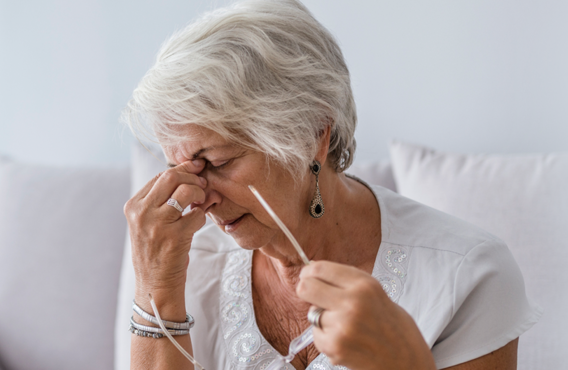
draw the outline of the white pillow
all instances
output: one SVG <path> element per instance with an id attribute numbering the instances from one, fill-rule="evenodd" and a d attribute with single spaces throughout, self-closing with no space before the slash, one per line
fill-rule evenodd
<path id="1" fill-rule="evenodd" d="M 545 312 L 539 323 L 520 338 L 518 369 L 564 368 L 568 362 L 568 322 L 566 318 L 568 305 L 568 153 L 512 156 L 498 155 L 468 155 L 443 153 L 426 147 L 393 141 L 390 146 L 391 158 L 396 185 L 400 194 L 468 221 L 493 233 L 505 241 L 515 257 L 523 273 L 528 296 L 544 308 Z"/>
<path id="2" fill-rule="evenodd" d="M 346 172 L 358 177 L 372 185 L 379 185 L 396 192 L 396 187 L 392 171 L 391 163 L 387 158 L 379 161 L 366 163 L 354 163 Z"/>

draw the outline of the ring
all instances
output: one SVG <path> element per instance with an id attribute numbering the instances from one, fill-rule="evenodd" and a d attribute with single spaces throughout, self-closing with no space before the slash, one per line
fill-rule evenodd
<path id="1" fill-rule="evenodd" d="M 180 205 L 178 201 L 172 198 L 170 198 L 167 202 L 167 204 L 173 207 L 179 211 L 183 213 L 184 210 Z"/>
<path id="2" fill-rule="evenodd" d="M 319 307 L 317 307 L 317 308 L 308 312 L 307 318 L 308 322 L 318 329 L 322 329 L 320 321 L 322 313 L 323 313 L 324 309 Z"/>

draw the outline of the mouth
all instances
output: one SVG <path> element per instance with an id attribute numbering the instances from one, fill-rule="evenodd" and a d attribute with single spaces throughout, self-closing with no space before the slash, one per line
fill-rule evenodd
<path id="1" fill-rule="evenodd" d="M 247 214 L 243 214 L 243 215 L 235 219 L 230 220 L 226 220 L 218 223 L 219 226 L 224 226 L 225 232 L 229 233 L 235 231 L 240 224 L 243 219 L 246 215 Z"/>

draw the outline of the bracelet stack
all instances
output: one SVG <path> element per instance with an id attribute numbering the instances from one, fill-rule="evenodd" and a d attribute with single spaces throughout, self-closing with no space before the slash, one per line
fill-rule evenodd
<path id="1" fill-rule="evenodd" d="M 130 321 L 130 326 L 129 331 L 135 335 L 157 339 L 164 337 L 165 335 L 162 329 L 158 327 L 143 325 L 135 322 L 133 315 Z M 186 318 L 185 322 L 174 322 L 165 320 L 161 320 L 168 331 L 172 336 L 184 335 L 188 335 L 191 329 L 194 325 L 194 320 L 192 316 L 186 313 Z M 136 313 L 144 319 L 156 325 L 159 325 L 158 321 L 156 317 L 146 312 L 135 303 L 134 299 L 132 307 L 135 313 Z"/>

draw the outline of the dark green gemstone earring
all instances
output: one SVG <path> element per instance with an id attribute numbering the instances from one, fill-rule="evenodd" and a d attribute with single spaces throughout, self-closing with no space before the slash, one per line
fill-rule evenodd
<path id="1" fill-rule="evenodd" d="M 316 190 L 313 198 L 310 205 L 309 210 L 310 215 L 315 218 L 319 218 L 322 217 L 325 211 L 323 200 L 320 193 L 319 184 L 319 174 L 321 170 L 321 164 L 316 160 L 312 161 L 311 169 L 312 173 L 316 176 Z"/>

